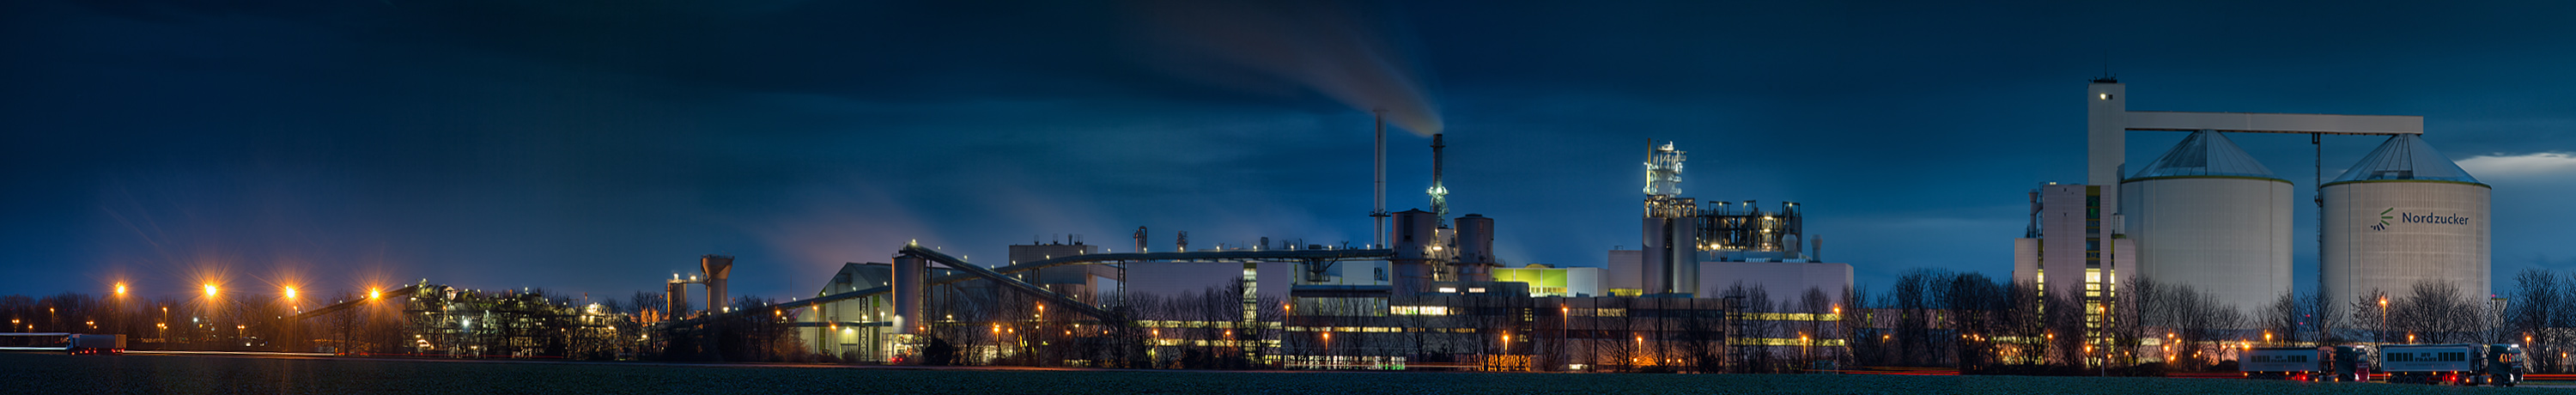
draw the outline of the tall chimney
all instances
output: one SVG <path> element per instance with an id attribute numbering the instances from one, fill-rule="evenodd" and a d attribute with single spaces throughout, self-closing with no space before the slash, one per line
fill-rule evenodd
<path id="1" fill-rule="evenodd" d="M 1443 153 L 1444 143 L 1443 134 L 1435 134 L 1431 146 L 1434 156 L 1432 185 L 1427 192 L 1430 196 L 1432 211 L 1435 216 L 1435 225 L 1443 228 L 1448 227 L 1447 222 L 1448 209 L 1445 198 L 1447 192 L 1442 183 L 1444 157 Z"/>
<path id="2" fill-rule="evenodd" d="M 1388 230 L 1386 220 L 1389 215 L 1385 208 L 1385 126 L 1383 120 L 1383 109 L 1373 111 L 1373 119 L 1375 126 L 1375 143 L 1373 151 L 1374 165 L 1373 163 L 1374 185 L 1372 197 L 1374 202 L 1372 215 L 1375 219 L 1376 248 L 1388 248 Z"/>

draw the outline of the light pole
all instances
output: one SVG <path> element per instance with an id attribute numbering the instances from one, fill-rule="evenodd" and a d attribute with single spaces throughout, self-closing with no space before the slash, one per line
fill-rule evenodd
<path id="1" fill-rule="evenodd" d="M 2383 342 L 2385 342 L 2385 333 L 2388 328 L 2388 301 L 2385 295 L 2379 297 L 2378 304 L 2382 312 L 2382 318 L 2379 332 Z"/>

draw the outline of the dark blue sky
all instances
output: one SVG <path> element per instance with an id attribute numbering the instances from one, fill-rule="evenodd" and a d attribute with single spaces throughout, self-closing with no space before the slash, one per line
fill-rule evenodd
<path id="1" fill-rule="evenodd" d="M 1865 287 L 1920 266 L 2006 275 L 2028 190 L 2041 181 L 2082 181 L 2082 85 L 2108 68 L 2130 85 L 2131 109 L 2425 115 L 2428 140 L 2495 187 L 2494 254 L 2498 284 L 2523 267 L 2576 268 L 2576 248 L 2565 243 L 2576 209 L 2559 202 L 2576 188 L 2576 31 L 2567 2 L 2256 5 L 2238 1 L 2031 2 L 1967 5 L 1914 2 L 1416 2 L 1338 6 L 1143 1 L 1090 4 L 1001 2 L 583 1 L 164 2 L 35 0 L 0 3 L 0 183 L 12 192 L 0 196 L 0 293 L 103 292 L 120 278 L 153 295 L 177 295 L 205 275 L 251 290 L 295 282 L 316 293 L 419 279 L 474 288 L 534 287 L 617 296 L 650 289 L 706 252 L 740 255 L 736 292 L 776 298 L 811 293 L 841 261 L 882 261 L 908 239 L 990 261 L 1008 244 L 1072 233 L 1124 250 L 1135 226 L 1151 226 L 1157 247 L 1188 230 L 1196 247 L 1268 237 L 1327 244 L 1367 242 L 1369 108 L 1395 108 L 1401 125 L 1448 132 L 1453 210 L 1497 217 L 1500 256 L 1515 264 L 1599 265 L 1611 246 L 1635 247 L 1643 141 L 1673 140 L 1692 153 L 1685 191 L 1704 200 L 1802 201 L 1830 260 L 1853 263 Z M 1390 139 L 1390 209 L 1421 207 L 1428 175 L 1427 137 L 1398 132 Z M 2312 159 L 2305 135 L 2237 135 L 2232 138 L 2304 190 Z M 2330 137 L 2324 160 L 2330 176 L 2378 143 L 2378 138 Z M 2302 290 L 2313 282 L 2313 208 L 2300 197 L 2298 270 Z M 2147 162 L 2183 134 L 2134 132 L 2130 161 Z"/>

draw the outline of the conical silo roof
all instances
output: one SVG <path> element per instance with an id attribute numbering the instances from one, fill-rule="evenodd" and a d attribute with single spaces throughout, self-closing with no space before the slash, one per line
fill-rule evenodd
<path id="1" fill-rule="evenodd" d="M 2399 134 L 2391 137 L 2349 169 L 2327 184 L 2362 181 L 2395 180 L 2412 180 L 2462 182 L 2483 185 L 2451 160 L 2423 141 L 2416 134 Z"/>
<path id="2" fill-rule="evenodd" d="M 2165 154 L 2143 168 L 2130 179 L 2134 180 L 2152 178 L 2198 176 L 2254 177 L 2272 179 L 2277 179 L 2269 169 L 2261 164 L 2219 132 L 2203 130 L 2193 133 Z"/>

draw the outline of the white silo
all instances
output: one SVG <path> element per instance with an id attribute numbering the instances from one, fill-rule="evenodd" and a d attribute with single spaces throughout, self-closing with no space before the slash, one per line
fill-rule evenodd
<path id="1" fill-rule="evenodd" d="M 2222 302 L 2248 314 L 2257 313 L 2260 306 L 2292 290 L 2292 184 L 2277 177 L 2219 132 L 2203 130 L 2190 135 L 2171 150 L 2120 184 L 2119 203 L 2126 235 L 2134 241 L 2135 260 L 2114 272 L 2119 276 L 2141 276 L 2169 285 L 2184 285 L 2216 295 Z"/>
<path id="2" fill-rule="evenodd" d="M 2400 298 L 2421 282 L 2446 282 L 2458 287 L 2465 296 L 2485 298 L 2490 293 L 2490 186 L 2479 182 L 2416 135 L 2394 135 L 2338 178 L 2323 184 L 2321 282 L 2325 294 L 2337 303 L 2350 303 L 2376 290 Z"/>

